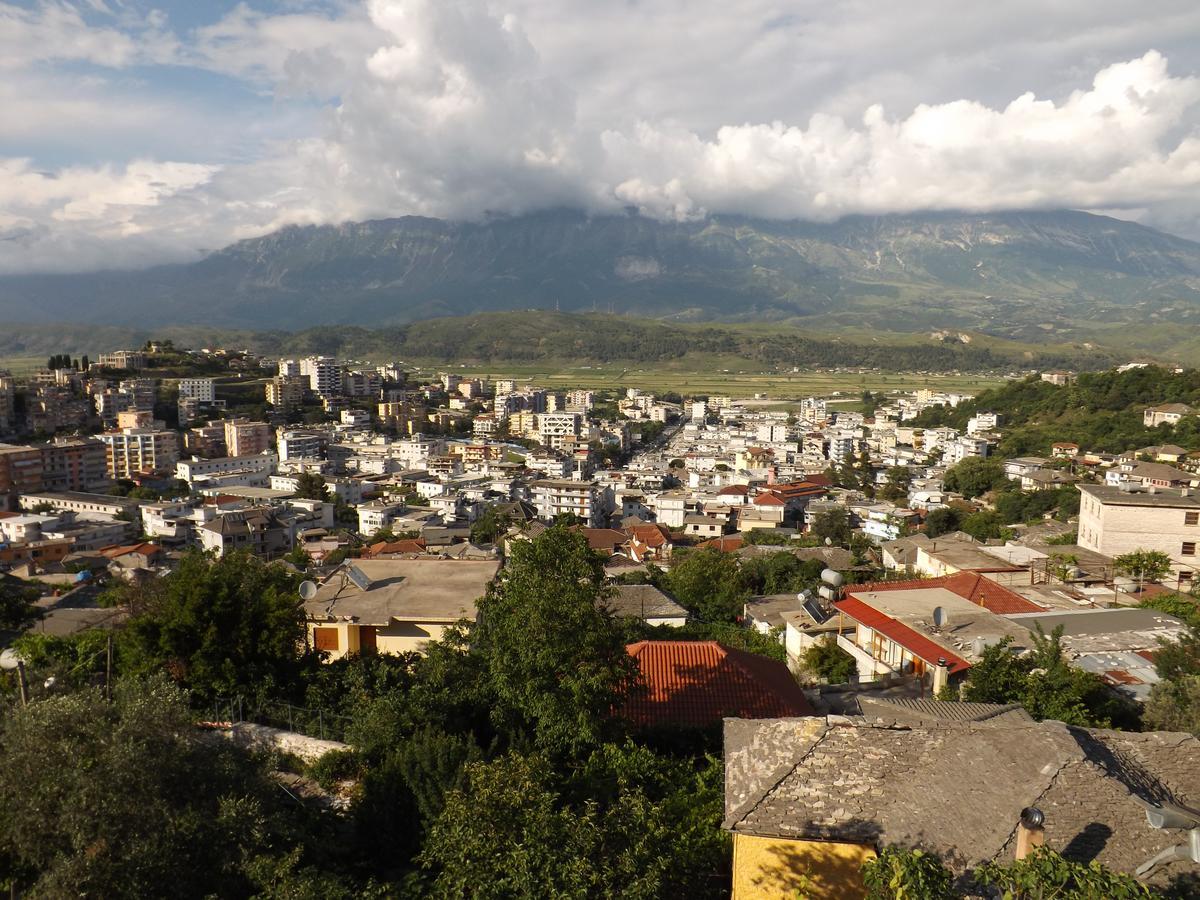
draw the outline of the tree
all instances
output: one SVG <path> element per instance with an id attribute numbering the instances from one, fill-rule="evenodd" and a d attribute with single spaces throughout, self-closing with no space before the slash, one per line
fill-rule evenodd
<path id="1" fill-rule="evenodd" d="M 818 641 L 805 650 L 802 659 L 804 668 L 829 684 L 844 684 L 850 682 L 857 673 L 857 664 L 854 657 L 838 646 L 834 637 L 831 635 L 826 638 Z"/>
<path id="2" fill-rule="evenodd" d="M 324 477 L 318 473 L 312 472 L 303 472 L 297 476 L 296 497 L 301 499 L 322 500 L 329 500 L 329 494 Z"/>
<path id="3" fill-rule="evenodd" d="M 813 535 L 819 540 L 834 545 L 845 546 L 850 542 L 851 530 L 847 511 L 839 507 L 834 507 L 819 513 L 815 516 L 811 528 Z"/>
<path id="4" fill-rule="evenodd" d="M 1164 552 L 1140 549 L 1115 557 L 1114 562 L 1115 570 L 1136 580 L 1140 586 L 1148 582 L 1152 583 L 1161 582 L 1170 574 L 1172 564 L 1169 556 Z"/>
<path id="5" fill-rule="evenodd" d="M 268 564 L 247 552 L 238 552 L 216 560 L 194 550 L 185 555 L 176 572 L 154 583 L 155 589 L 143 599 L 143 609 L 133 617 L 119 639 L 120 661 L 133 673 L 148 673 L 165 669 L 203 700 L 245 689 L 276 690 L 292 681 L 309 658 L 297 648 L 304 647 L 305 625 L 301 602 L 296 592 L 298 577 L 282 566 Z"/>
<path id="6" fill-rule="evenodd" d="M 1007 484 L 1007 479 L 1001 462 L 995 459 L 980 457 L 967 457 L 946 471 L 943 481 L 945 489 L 962 494 L 966 499 L 971 499 Z"/>
<path id="7" fill-rule="evenodd" d="M 937 856 L 920 850 L 910 850 L 889 846 L 881 849 L 878 856 L 865 862 L 862 867 L 862 874 L 867 900 L 953 900 L 952 875 Z"/>
<path id="8" fill-rule="evenodd" d="M 1008 530 L 1003 528 L 1001 518 L 994 511 L 980 510 L 965 517 L 959 525 L 959 529 L 981 542 L 1001 537 Z"/>
<path id="9" fill-rule="evenodd" d="M 0 575 L 0 632 L 22 632 L 40 618 L 41 612 L 32 602 L 36 597 L 36 589 L 26 588 L 14 579 Z"/>
<path id="10" fill-rule="evenodd" d="M 470 538 L 473 543 L 480 544 L 493 544 L 508 530 L 511 521 L 508 516 L 497 513 L 495 506 L 489 505 L 470 527 Z"/>
<path id="11" fill-rule="evenodd" d="M 226 742 L 197 742 L 186 696 L 160 674 L 148 680 L 119 682 L 111 703 L 93 688 L 42 700 L 11 712 L 0 731 L 0 862 L 21 893 L 38 896 L 173 897 L 242 896 L 258 895 L 265 878 L 290 859 L 293 881 L 314 887 L 322 881 L 303 860 L 293 810 L 280 807 L 281 793 L 243 752 Z M 345 890 L 334 890 L 331 896 L 346 896 Z"/>
<path id="12" fill-rule="evenodd" d="M 958 530 L 962 520 L 962 514 L 956 507 L 948 506 L 942 506 L 929 511 L 925 518 L 924 526 L 926 535 L 932 538 Z"/>
<path id="13" fill-rule="evenodd" d="M 701 548 L 685 552 L 677 550 L 673 558 L 671 568 L 667 575 L 667 584 L 672 594 L 691 612 L 706 622 L 731 622 L 741 616 L 748 594 L 741 585 L 736 556 L 711 548 Z"/>
<path id="14" fill-rule="evenodd" d="M 636 664 L 625 650 L 621 629 L 602 603 L 605 593 L 603 565 L 599 556 L 591 551 L 583 534 L 555 525 L 531 541 L 516 541 L 508 564 L 480 604 L 480 626 L 477 645 L 487 663 L 489 676 L 499 702 L 493 716 L 508 728 L 532 727 L 537 745 L 553 753 L 596 744 L 617 725 L 610 712 L 635 685 Z"/>
<path id="15" fill-rule="evenodd" d="M 908 490 L 912 480 L 911 471 L 905 466 L 894 466 L 888 470 L 885 484 L 881 492 L 881 498 L 891 503 L 908 497 Z"/>
<path id="16" fill-rule="evenodd" d="M 1155 656 L 1155 667 L 1160 680 L 1152 689 L 1145 710 L 1145 722 L 1161 730 L 1184 731 L 1200 734 L 1200 631 L 1194 626 L 1175 642 L 1163 642 Z"/>

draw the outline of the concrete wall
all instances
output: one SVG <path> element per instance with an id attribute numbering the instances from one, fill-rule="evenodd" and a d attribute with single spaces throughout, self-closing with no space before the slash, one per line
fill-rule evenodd
<path id="1" fill-rule="evenodd" d="M 1183 542 L 1200 543 L 1200 525 L 1184 525 L 1185 510 L 1159 507 L 1114 505 L 1104 504 L 1084 493 L 1081 502 L 1078 543 L 1082 547 L 1113 557 L 1141 549 L 1165 552 L 1172 561 L 1172 572 L 1176 577 L 1180 571 L 1194 571 L 1200 563 L 1200 556 L 1186 557 L 1182 555 Z"/>
<path id="2" fill-rule="evenodd" d="M 240 722 L 233 725 L 229 733 L 230 739 L 241 746 L 278 749 L 283 752 L 293 754 L 309 762 L 314 761 L 329 752 L 352 749 L 348 745 L 337 741 L 322 740 L 305 735 L 253 723 Z"/>

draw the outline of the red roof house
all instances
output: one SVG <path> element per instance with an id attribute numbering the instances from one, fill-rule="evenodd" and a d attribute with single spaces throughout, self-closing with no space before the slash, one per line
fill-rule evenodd
<path id="1" fill-rule="evenodd" d="M 854 585 L 851 589 L 854 593 L 877 592 L 942 587 L 995 614 L 1004 615 L 1044 612 L 1045 608 L 1028 600 L 1006 587 L 975 571 L 963 571 L 951 575 L 933 578 Z"/>
<path id="2" fill-rule="evenodd" d="M 703 728 L 718 725 L 724 717 L 763 718 L 815 715 L 814 710 L 785 664 L 762 656 L 730 648 L 715 641 L 642 641 L 628 645 L 627 650 L 638 662 L 643 691 L 631 698 L 621 710 L 621 715 L 641 727 L 674 726 Z"/>

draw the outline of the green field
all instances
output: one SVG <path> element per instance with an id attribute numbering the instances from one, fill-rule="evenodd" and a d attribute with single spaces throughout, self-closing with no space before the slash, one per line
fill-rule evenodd
<path id="1" fill-rule="evenodd" d="M 770 373 L 717 369 L 698 371 L 664 367 L 605 365 L 551 367 L 542 363 L 530 365 L 502 364 L 487 366 L 458 366 L 418 367 L 417 374 L 430 377 L 440 372 L 454 372 L 473 377 L 510 378 L 552 389 L 586 388 L 603 390 L 633 387 L 660 393 L 672 391 L 685 395 L 728 395 L 738 398 L 748 398 L 760 393 L 772 400 L 795 400 L 810 396 L 828 396 L 838 392 L 857 394 L 864 390 L 896 392 L 930 388 L 955 392 L 976 393 L 1003 383 L 1003 379 L 993 376 L 958 374 L 946 375 L 814 370 L 791 373 Z"/>

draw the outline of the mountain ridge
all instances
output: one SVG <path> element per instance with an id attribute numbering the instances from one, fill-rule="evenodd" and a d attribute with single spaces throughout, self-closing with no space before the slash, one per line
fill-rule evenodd
<path id="1" fill-rule="evenodd" d="M 966 330 L 1022 341 L 1095 340 L 1102 343 L 1132 324 L 1169 325 L 1189 335 L 1200 326 L 1200 244 L 1133 223 L 1078 211 L 948 212 L 855 216 L 828 223 L 717 216 L 695 221 L 665 222 L 630 214 L 593 216 L 567 209 L 470 223 L 412 217 L 318 226 L 292 226 L 218 250 L 193 263 L 74 275 L 31 275 L 0 277 L 0 314 L 10 321 L 76 321 L 123 325 L 205 325 L 213 327 L 296 330 L 323 324 L 397 324 L 435 317 L 534 308 L 579 312 L 604 311 L 677 321 L 771 321 L 832 332 Z"/>

